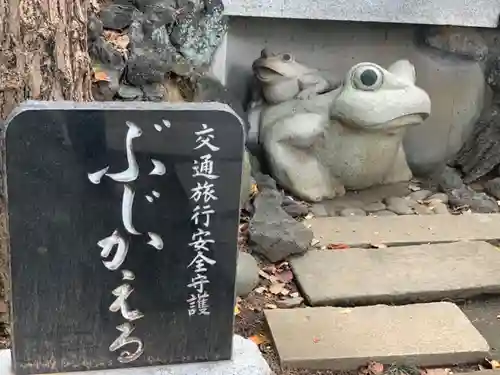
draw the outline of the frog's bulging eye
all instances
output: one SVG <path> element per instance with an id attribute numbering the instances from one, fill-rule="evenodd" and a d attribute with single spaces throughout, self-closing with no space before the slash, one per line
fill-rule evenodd
<path id="1" fill-rule="evenodd" d="M 379 89 L 383 82 L 383 74 L 380 70 L 375 67 L 369 66 L 371 67 L 363 66 L 354 72 L 353 77 L 353 82 L 356 88 L 366 91 L 373 91 Z"/>
<path id="2" fill-rule="evenodd" d="M 291 55 L 287 53 L 286 53 L 282 55 L 282 60 L 286 62 L 289 62 L 293 60 L 293 59 L 292 55 Z"/>

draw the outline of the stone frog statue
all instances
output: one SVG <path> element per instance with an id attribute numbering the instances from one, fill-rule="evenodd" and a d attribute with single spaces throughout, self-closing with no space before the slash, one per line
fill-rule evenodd
<path id="1" fill-rule="evenodd" d="M 254 75 L 254 86 L 252 94 L 252 101 L 248 110 L 248 121 L 249 125 L 248 140 L 252 146 L 259 143 L 258 135 L 260 131 L 260 125 L 262 109 L 269 105 L 273 105 L 285 102 L 294 99 L 310 99 L 315 96 L 332 90 L 340 86 L 340 80 L 333 76 L 330 73 L 311 68 L 299 63 L 291 53 L 273 53 L 268 50 L 264 49 L 261 52 L 260 57 L 253 62 L 252 67 Z"/>
<path id="2" fill-rule="evenodd" d="M 260 115 L 260 140 L 271 172 L 280 185 L 304 200 L 315 202 L 345 194 L 345 190 L 358 190 L 377 185 L 411 180 L 412 175 L 407 163 L 402 141 L 407 127 L 420 124 L 430 115 L 431 103 L 427 93 L 415 85 L 416 76 L 414 66 L 408 60 L 399 60 L 386 70 L 374 63 L 365 62 L 352 66 L 339 88 L 312 96 L 306 95 L 302 99 L 295 97 L 288 99 L 284 94 L 272 105 L 264 107 Z"/>
<path id="3" fill-rule="evenodd" d="M 327 72 L 322 71 L 308 67 L 297 62 L 292 54 L 288 53 L 272 53 L 265 49 L 262 49 L 260 57 L 253 62 L 252 69 L 260 85 L 263 97 L 268 104 L 275 104 L 296 98 L 299 99 L 309 99 L 319 94 L 332 90 L 340 85 L 340 81 Z"/>

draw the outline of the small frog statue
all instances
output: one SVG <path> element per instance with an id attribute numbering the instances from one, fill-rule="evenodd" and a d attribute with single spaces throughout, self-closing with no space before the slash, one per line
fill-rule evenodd
<path id="1" fill-rule="evenodd" d="M 292 54 L 288 53 L 273 54 L 265 49 L 261 51 L 261 57 L 254 61 L 252 68 L 255 76 L 260 84 L 263 96 L 266 102 L 270 104 L 275 104 L 296 98 L 297 99 L 309 99 L 319 94 L 332 90 L 340 85 L 340 81 L 327 72 L 323 72 L 316 69 L 310 68 L 297 62 Z"/>

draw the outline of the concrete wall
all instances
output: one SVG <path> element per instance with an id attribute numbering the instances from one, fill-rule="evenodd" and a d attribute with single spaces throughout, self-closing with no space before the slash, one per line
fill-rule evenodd
<path id="1" fill-rule="evenodd" d="M 417 84 L 428 92 L 433 103 L 432 116 L 422 125 L 409 130 L 405 144 L 410 163 L 416 172 L 428 172 L 444 161 L 459 149 L 464 139 L 469 133 L 483 106 L 483 97 L 485 93 L 485 85 L 481 68 L 478 63 L 459 59 L 429 48 L 417 47 L 414 42 L 417 27 L 412 25 L 311 20 L 294 20 L 263 18 L 248 18 L 232 17 L 230 24 L 230 29 L 226 47 L 226 84 L 240 96 L 244 96 L 248 79 L 251 75 L 251 65 L 253 60 L 258 57 L 262 48 L 267 47 L 274 51 L 292 52 L 297 60 L 313 67 L 330 71 L 342 77 L 352 65 L 364 61 L 372 61 L 385 67 L 399 59 L 408 59 L 415 65 L 417 73 Z"/>
<path id="2" fill-rule="evenodd" d="M 496 0 L 362 0 L 312 0 L 308 1 L 300 0 L 224 0 L 226 14 L 234 16 L 284 18 L 289 19 L 318 19 L 344 21 L 382 22 L 418 24 L 447 25 L 483 27 L 489 27 L 496 28 L 498 24 L 498 16 L 500 12 L 500 2 Z"/>

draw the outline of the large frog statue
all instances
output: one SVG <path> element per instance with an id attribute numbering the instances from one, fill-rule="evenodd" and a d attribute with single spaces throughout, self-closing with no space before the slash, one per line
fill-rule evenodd
<path id="1" fill-rule="evenodd" d="M 295 77 L 290 78 L 289 89 L 270 105 L 264 106 L 260 114 L 260 142 L 263 147 L 271 172 L 280 185 L 302 199 L 315 202 L 345 194 L 345 190 L 359 190 L 376 185 L 407 181 L 412 177 L 402 145 L 402 140 L 407 127 L 421 123 L 429 116 L 431 104 L 427 93 L 415 85 L 415 69 L 408 60 L 399 60 L 386 70 L 374 63 L 360 63 L 351 68 L 339 88 L 322 93 L 318 90 L 316 95 L 298 95 L 302 90 Z M 253 66 L 257 77 L 266 77 L 262 89 L 264 98 L 268 92 L 274 98 L 278 98 L 279 89 L 268 84 L 273 81 L 285 88 L 286 77 L 274 58 L 268 65 L 261 56 L 258 67 Z"/>

